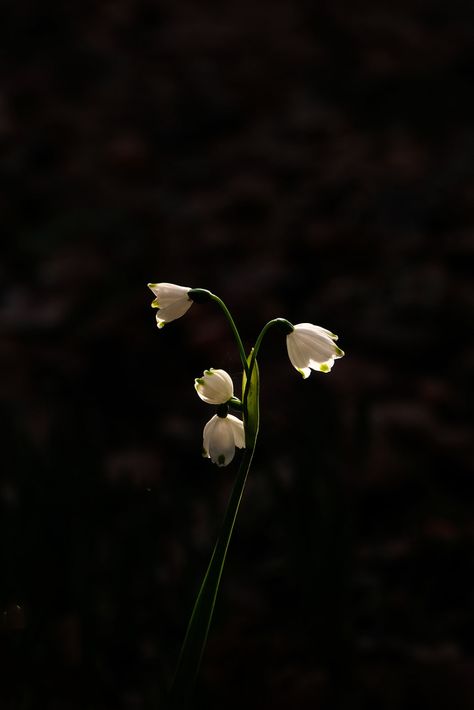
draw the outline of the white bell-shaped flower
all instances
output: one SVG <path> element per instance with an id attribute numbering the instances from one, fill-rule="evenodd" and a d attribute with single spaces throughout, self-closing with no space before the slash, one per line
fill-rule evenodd
<path id="1" fill-rule="evenodd" d="M 156 297 L 152 303 L 152 307 L 159 309 L 156 315 L 156 319 L 158 328 L 162 328 L 165 324 L 178 318 L 184 315 L 191 306 L 193 302 L 188 295 L 191 288 L 168 283 L 149 283 L 148 286 Z"/>
<path id="2" fill-rule="evenodd" d="M 345 354 L 335 343 L 338 337 L 326 329 L 309 323 L 302 323 L 294 326 L 294 331 L 287 335 L 287 346 L 289 358 L 292 364 L 305 379 L 311 374 L 311 369 L 327 373 L 331 370 L 335 360 L 341 357 Z"/>
<path id="3" fill-rule="evenodd" d="M 209 458 L 219 466 L 226 466 L 231 462 L 235 454 L 235 448 L 245 448 L 245 438 L 243 422 L 232 414 L 222 418 L 215 414 L 204 427 L 203 436 L 203 456 Z"/>
<path id="4" fill-rule="evenodd" d="M 227 403 L 233 396 L 233 383 L 229 374 L 225 370 L 212 368 L 204 371 L 203 376 L 195 379 L 195 388 L 200 398 L 206 403 L 215 405 Z"/>

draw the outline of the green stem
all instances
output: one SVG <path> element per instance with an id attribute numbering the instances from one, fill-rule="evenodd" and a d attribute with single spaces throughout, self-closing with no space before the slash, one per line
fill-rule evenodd
<path id="1" fill-rule="evenodd" d="M 251 352 L 250 363 L 248 369 L 245 390 L 243 394 L 243 403 L 244 411 L 246 411 L 248 395 L 253 371 L 261 344 L 265 335 L 270 328 L 276 326 L 280 327 L 286 332 L 292 332 L 293 328 L 292 324 L 284 318 L 276 318 L 267 322 L 261 331 Z"/>
<path id="2" fill-rule="evenodd" d="M 248 373 L 248 365 L 242 341 L 239 333 L 230 311 L 222 300 L 216 295 L 206 289 L 196 288 L 189 290 L 188 295 L 192 300 L 200 303 L 204 303 L 211 300 L 217 303 L 223 311 L 230 325 L 237 343 L 242 364 L 245 372 Z"/>
<path id="3" fill-rule="evenodd" d="M 190 293 L 190 297 L 202 300 L 213 300 L 220 305 L 230 324 L 237 342 L 244 370 L 243 383 L 244 396 L 243 406 L 246 447 L 228 505 L 219 537 L 216 544 L 207 570 L 197 596 L 184 640 L 170 692 L 168 710 L 185 710 L 189 704 L 206 644 L 228 549 L 233 532 L 241 500 L 254 453 L 259 427 L 259 372 L 256 358 L 264 335 L 271 326 L 279 324 L 292 330 L 293 326 L 282 319 L 275 319 L 266 324 L 259 336 L 255 346 L 248 358 L 246 358 L 242 342 L 233 318 L 222 300 L 210 292 L 200 289 L 193 289 Z"/>
<path id="4" fill-rule="evenodd" d="M 216 295 L 211 293 L 211 298 L 220 306 L 224 313 L 230 325 L 237 343 L 242 364 L 245 371 L 248 375 L 249 370 L 244 348 L 241 338 L 235 323 L 231 314 L 224 302 Z"/>
<path id="5" fill-rule="evenodd" d="M 245 485 L 253 456 L 255 447 L 245 450 L 229 502 L 219 537 L 216 544 L 207 570 L 199 591 L 188 626 L 169 696 L 169 710 L 184 710 L 188 705 L 198 673 L 208 635 L 227 552 L 233 531 Z"/>

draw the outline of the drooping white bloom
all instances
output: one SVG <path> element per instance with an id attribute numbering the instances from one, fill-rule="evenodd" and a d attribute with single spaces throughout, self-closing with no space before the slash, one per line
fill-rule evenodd
<path id="1" fill-rule="evenodd" d="M 287 335 L 287 346 L 289 358 L 292 364 L 305 379 L 311 374 L 311 370 L 316 370 L 327 373 L 331 370 L 335 360 L 341 357 L 345 354 L 335 343 L 338 337 L 325 328 L 308 323 L 302 323 L 294 326 L 294 331 Z"/>
<path id="2" fill-rule="evenodd" d="M 203 376 L 195 379 L 195 388 L 200 398 L 206 403 L 216 405 L 228 402 L 233 396 L 233 383 L 229 374 L 225 370 L 212 368 L 204 371 Z"/>
<path id="3" fill-rule="evenodd" d="M 178 318 L 184 315 L 191 306 L 193 302 L 188 295 L 191 288 L 168 283 L 149 283 L 148 286 L 156 297 L 152 303 L 152 307 L 159 309 L 156 315 L 156 319 L 158 328 L 162 328 L 165 324 Z"/>
<path id="4" fill-rule="evenodd" d="M 234 457 L 236 447 L 241 448 L 245 448 L 245 438 L 243 422 L 232 414 L 225 417 L 221 417 L 214 415 L 204 427 L 203 436 L 203 456 L 209 458 L 219 466 L 225 466 L 229 464 Z"/>

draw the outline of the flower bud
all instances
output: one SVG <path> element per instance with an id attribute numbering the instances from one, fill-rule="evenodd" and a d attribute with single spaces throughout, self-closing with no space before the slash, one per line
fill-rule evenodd
<path id="1" fill-rule="evenodd" d="M 217 405 L 227 403 L 233 396 L 233 383 L 229 374 L 225 370 L 212 368 L 204 371 L 203 376 L 195 379 L 195 388 L 199 396 L 205 403 Z"/>

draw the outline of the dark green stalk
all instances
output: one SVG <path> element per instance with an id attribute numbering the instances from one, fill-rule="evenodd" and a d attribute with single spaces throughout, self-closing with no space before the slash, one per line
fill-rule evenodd
<path id="1" fill-rule="evenodd" d="M 244 371 L 242 388 L 244 393 L 243 410 L 246 448 L 240 465 L 219 536 L 195 603 L 185 636 L 168 700 L 168 710 L 184 710 L 188 707 L 199 670 L 207 640 L 226 557 L 255 448 L 259 427 L 259 374 L 255 350 L 246 358 L 242 342 L 233 318 L 222 300 L 210 292 L 202 289 L 194 289 L 189 292 L 190 297 L 201 302 L 212 299 L 219 304 L 227 318 L 235 335 Z M 270 325 L 276 323 L 272 321 L 263 329 L 257 342 L 257 352 L 264 334 Z M 235 405 L 240 401 L 233 397 Z"/>
<path id="2" fill-rule="evenodd" d="M 246 373 L 248 373 L 248 365 L 242 341 L 239 333 L 235 323 L 231 314 L 224 302 L 216 295 L 212 294 L 212 299 L 220 306 L 224 313 L 230 325 L 237 343 L 242 364 L 243 367 Z"/>
<path id="3" fill-rule="evenodd" d="M 286 334 L 291 333 L 294 329 L 293 325 L 288 320 L 281 318 L 277 318 L 271 320 L 263 327 L 251 352 L 249 359 L 250 361 L 248 369 L 246 372 L 247 378 L 243 394 L 243 402 L 244 412 L 247 408 L 247 402 L 249 389 L 253 371 L 261 344 L 265 335 L 270 328 L 276 326 L 283 330 Z"/>
<path id="4" fill-rule="evenodd" d="M 245 450 L 229 502 L 219 537 L 216 544 L 190 619 L 170 692 L 168 710 L 183 710 L 188 706 L 199 670 L 202 657 L 207 640 L 217 595 L 229 545 L 254 452 L 254 447 Z"/>
<path id="5" fill-rule="evenodd" d="M 242 341 L 236 325 L 230 312 L 224 302 L 216 295 L 205 289 L 196 288 L 189 291 L 188 294 L 193 301 L 200 302 L 205 302 L 211 300 L 217 303 L 223 311 L 230 325 L 237 343 L 242 364 L 245 372 L 248 373 L 248 365 Z"/>

